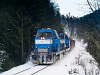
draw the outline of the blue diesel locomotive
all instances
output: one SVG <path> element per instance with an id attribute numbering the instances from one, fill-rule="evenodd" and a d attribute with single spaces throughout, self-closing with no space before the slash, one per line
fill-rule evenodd
<path id="1" fill-rule="evenodd" d="M 62 35 L 58 35 L 57 31 L 49 28 L 48 29 L 44 29 L 38 30 L 36 35 L 35 38 L 34 48 L 32 52 L 32 62 L 35 64 L 52 64 L 61 58 L 59 57 L 66 52 L 66 48 L 69 48 L 69 43 L 70 45 L 68 37 L 66 36 L 68 35 L 63 35 L 62 37 L 64 38 L 58 38 Z M 66 38 L 68 39 L 65 39 Z"/>

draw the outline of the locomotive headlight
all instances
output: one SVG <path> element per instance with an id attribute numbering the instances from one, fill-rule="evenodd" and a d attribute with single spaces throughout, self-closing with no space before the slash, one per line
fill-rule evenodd
<path id="1" fill-rule="evenodd" d="M 41 38 L 42 40 L 42 37 Z"/>
<path id="2" fill-rule="evenodd" d="M 46 37 L 41 38 L 44 40 L 45 38 Z"/>
<path id="3" fill-rule="evenodd" d="M 38 49 L 38 47 L 35 48 Z"/>
<path id="4" fill-rule="evenodd" d="M 50 46 L 48 46 L 48 48 L 49 50 Z"/>
<path id="5" fill-rule="evenodd" d="M 41 37 L 41 40 L 44 40 L 45 38 L 46 37 Z"/>

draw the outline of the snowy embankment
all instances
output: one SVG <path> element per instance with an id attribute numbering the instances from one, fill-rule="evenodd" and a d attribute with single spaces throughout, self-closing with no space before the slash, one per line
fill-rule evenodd
<path id="1" fill-rule="evenodd" d="M 95 60 L 86 50 L 86 48 L 87 44 L 84 44 L 82 40 L 81 42 L 76 41 L 76 45 L 74 49 L 69 52 L 64 58 L 56 62 L 55 64 L 51 65 L 48 67 L 36 73 L 35 75 L 56 75 L 54 74 L 61 75 L 100 75 L 100 71 L 98 67 L 98 65 Z M 18 75 L 30 75 L 30 74 L 35 72 L 37 68 L 38 69 L 39 69 L 43 67 L 42 65 L 34 67 L 36 66 L 33 64 L 29 61 L 29 62 L 23 65 L 16 67 L 13 68 L 8 71 L 5 72 L 1 74 L 0 75 L 12 75 L 18 72 L 22 71 L 24 72 L 17 74 Z M 24 71 L 22 70 L 28 69 L 26 68 L 31 68 L 30 70 Z"/>
<path id="2" fill-rule="evenodd" d="M 7 71 L 0 74 L 1 75 L 12 75 L 16 73 L 24 70 L 35 66 L 30 62 L 26 62 L 28 63 L 15 67 L 14 67 L 11 69 Z"/>

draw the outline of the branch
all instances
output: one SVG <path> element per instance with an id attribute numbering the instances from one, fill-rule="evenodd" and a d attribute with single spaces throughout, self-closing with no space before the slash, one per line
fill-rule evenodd
<path id="1" fill-rule="evenodd" d="M 92 12 L 94 12 L 94 11 L 89 1 L 90 0 L 87 0 L 87 2 Z"/>

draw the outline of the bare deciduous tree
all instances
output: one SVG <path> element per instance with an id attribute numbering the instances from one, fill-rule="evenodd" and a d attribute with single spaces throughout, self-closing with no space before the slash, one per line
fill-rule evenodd
<path id="1" fill-rule="evenodd" d="M 89 8 L 90 8 L 92 12 L 96 10 L 100 9 L 100 1 L 98 0 L 87 0 L 87 2 L 89 6 Z"/>

